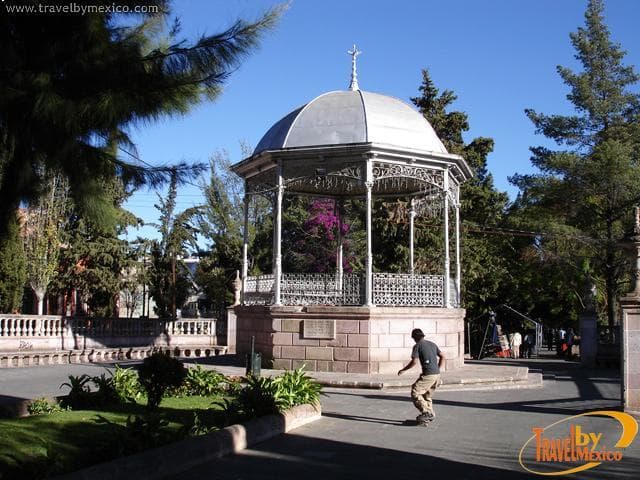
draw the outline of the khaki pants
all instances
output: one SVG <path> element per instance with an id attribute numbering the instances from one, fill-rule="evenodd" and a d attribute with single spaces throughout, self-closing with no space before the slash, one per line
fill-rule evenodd
<path id="1" fill-rule="evenodd" d="M 439 374 L 432 374 L 430 375 L 421 375 L 416 382 L 412 385 L 411 394 L 412 401 L 418 410 L 422 413 L 428 413 L 435 416 L 433 408 L 432 396 L 437 387 L 440 376 Z"/>

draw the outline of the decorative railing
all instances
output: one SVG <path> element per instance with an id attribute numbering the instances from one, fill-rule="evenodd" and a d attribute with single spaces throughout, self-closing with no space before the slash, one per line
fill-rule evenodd
<path id="1" fill-rule="evenodd" d="M 72 333 L 94 337 L 111 336 L 137 337 L 156 336 L 164 334 L 177 335 L 206 335 L 215 334 L 215 319 L 184 319 L 172 321 L 155 319 L 116 319 L 102 318 L 98 319 L 88 318 L 65 318 L 65 325 Z"/>
<path id="2" fill-rule="evenodd" d="M 64 323 L 63 318 L 59 316 L 18 315 L 9 315 L 5 314 L 0 316 L 0 337 L 54 337 L 59 336 L 63 333 Z"/>
<path id="3" fill-rule="evenodd" d="M 259 276 L 247 277 L 245 283 L 245 289 L 243 299 L 243 303 L 246 305 L 268 305 L 273 303 L 274 289 L 274 282 L 275 278 L 273 274 L 268 274 Z"/>
<path id="4" fill-rule="evenodd" d="M 100 346 L 136 346 L 154 344 L 215 344 L 216 328 L 217 319 L 182 319 L 174 320 L 111 318 L 83 318 L 54 316 L 20 315 L 0 314 L 0 351 L 16 350 L 70 349 Z"/>
<path id="5" fill-rule="evenodd" d="M 361 274 L 343 274 L 341 280 L 337 274 L 283 274 L 283 279 L 281 287 L 281 297 L 283 305 L 359 305 L 363 303 L 361 283 Z"/>
<path id="6" fill-rule="evenodd" d="M 362 274 L 343 274 L 341 279 L 335 274 L 283 274 L 281 285 L 281 304 L 286 305 L 361 305 L 365 303 L 364 289 L 364 278 Z M 372 301 L 374 305 L 389 306 L 436 306 L 440 307 L 444 305 L 444 276 L 437 275 L 374 273 L 372 280 Z M 274 300 L 274 275 L 269 275 L 246 278 L 243 304 L 248 305 L 271 305 Z M 450 279 L 450 305 L 455 307 L 459 305 L 454 282 Z"/>
<path id="7" fill-rule="evenodd" d="M 382 273 L 374 273 L 372 281 L 372 291 L 373 303 L 376 305 L 399 306 L 443 306 L 444 302 L 444 277 L 439 275 L 402 274 Z"/>

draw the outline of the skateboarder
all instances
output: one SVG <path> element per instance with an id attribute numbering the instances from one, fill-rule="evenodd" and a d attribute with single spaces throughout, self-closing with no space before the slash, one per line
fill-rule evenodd
<path id="1" fill-rule="evenodd" d="M 412 386 L 411 393 L 411 397 L 414 404 L 421 413 L 416 419 L 419 425 L 426 425 L 435 418 L 433 407 L 432 396 L 436 388 L 440 378 L 440 368 L 444 360 L 444 356 L 436 344 L 425 339 L 424 333 L 419 329 L 414 329 L 411 334 L 412 338 L 416 343 L 413 348 L 410 362 L 397 373 L 400 375 L 414 367 L 419 360 L 422 370 L 422 374 Z"/>

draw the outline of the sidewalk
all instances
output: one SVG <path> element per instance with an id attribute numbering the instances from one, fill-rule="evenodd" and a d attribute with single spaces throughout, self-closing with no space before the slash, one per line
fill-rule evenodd
<path id="1" fill-rule="evenodd" d="M 512 388 L 534 388 L 542 386 L 542 378 L 537 375 L 531 375 L 528 368 L 524 366 L 512 365 L 505 362 L 498 365 L 488 364 L 470 363 L 459 369 L 442 373 L 442 382 L 439 388 L 443 390 L 456 390 Z M 308 375 L 314 378 L 323 386 L 341 388 L 382 389 L 388 389 L 409 388 L 415 381 L 419 371 L 417 367 L 401 376 L 396 375 L 364 374 L 328 372 L 308 372 Z M 216 356 L 205 364 L 228 376 L 245 376 L 245 367 L 216 364 Z M 282 370 L 261 369 L 261 374 L 265 376 L 273 376 L 281 374 Z M 189 364 L 198 362 L 191 362 L 187 360 Z"/>
<path id="2" fill-rule="evenodd" d="M 125 362 L 72 364 L 42 366 L 23 368 L 0 368 L 0 405 L 8 405 L 18 402 L 44 397 L 54 397 L 66 394 L 64 389 L 60 389 L 61 384 L 68 381 L 68 376 L 87 374 L 91 376 L 98 376 L 113 369 L 116 363 L 125 366 L 134 366 L 141 362 Z M 469 361 L 463 368 L 443 373 L 440 390 L 485 390 L 539 388 L 543 386 L 541 373 L 529 371 L 527 364 L 501 359 L 483 361 Z M 308 374 L 327 387 L 388 390 L 395 389 L 408 389 L 417 377 L 419 369 L 415 368 L 401 376 L 393 375 L 376 375 L 321 372 L 309 372 Z M 199 364 L 206 368 L 214 369 L 227 376 L 245 376 L 244 366 L 238 366 L 239 360 L 235 355 L 220 355 L 220 356 L 198 359 L 183 359 L 187 365 Z M 262 369 L 262 375 L 271 376 L 284 373 L 280 370 Z"/>
<path id="3" fill-rule="evenodd" d="M 408 397 L 408 390 L 382 389 L 326 388 L 322 400 L 322 419 L 239 452 L 167 477 L 176 480 L 184 478 L 274 480 L 289 478 L 348 480 L 363 478 L 384 480 L 417 477 L 443 477 L 450 480 L 493 480 L 504 477 L 513 480 L 541 479 L 539 475 L 527 473 L 518 462 L 521 449 L 532 436 L 534 427 L 546 427 L 578 414 L 595 410 L 618 410 L 620 405 L 619 371 L 612 369 L 585 369 L 576 362 L 567 362 L 549 354 L 539 358 L 518 360 L 491 358 L 469 362 L 461 371 L 447 373 L 451 382 L 455 373 L 469 379 L 481 372 L 502 376 L 502 372 L 520 367 L 545 377 L 544 388 L 458 392 L 439 390 L 434 394 L 435 421 L 426 428 L 415 426 L 416 410 Z M 587 480 L 611 479 L 622 480 L 637 478 L 640 461 L 640 440 L 636 439 L 619 462 L 606 462 L 588 471 L 560 477 Z M 589 431 L 602 433 L 608 448 L 620 436 L 617 422 L 605 418 L 591 417 L 585 426 Z M 409 372 L 399 379 L 410 381 L 417 375 Z"/>

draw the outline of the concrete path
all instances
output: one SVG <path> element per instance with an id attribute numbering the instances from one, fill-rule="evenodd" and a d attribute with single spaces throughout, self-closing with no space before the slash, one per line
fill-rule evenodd
<path id="1" fill-rule="evenodd" d="M 620 387 L 617 372 L 612 370 L 583 371 L 575 364 L 549 359 L 517 362 L 534 368 L 546 365 L 550 380 L 545 380 L 543 389 L 502 391 L 436 392 L 435 400 L 436 420 L 427 428 L 414 426 L 415 410 L 406 392 L 344 389 L 328 388 L 323 399 L 323 419 L 232 456 L 189 470 L 173 478 L 224 479 L 252 479 L 273 480 L 286 478 L 321 479 L 390 479 L 419 478 L 470 479 L 506 479 L 543 478 L 524 471 L 518 462 L 518 455 L 523 445 L 532 435 L 532 426 L 545 426 L 569 416 L 597 409 L 618 409 L 620 404 Z M 560 478 L 589 479 L 636 479 L 640 470 L 640 440 L 636 439 L 621 462 L 604 464 L 592 470 Z M 591 430 L 604 432 L 605 439 L 616 435 L 616 422 L 604 418 L 586 417 Z"/>
<path id="2" fill-rule="evenodd" d="M 72 364 L 0 369 L 0 406 L 18 401 L 46 397 L 55 397 L 68 393 L 66 388 L 60 388 L 61 384 L 68 381 L 68 376 L 87 374 L 91 376 L 98 376 L 115 368 L 115 363 L 125 367 L 138 365 L 140 361 L 127 362 Z M 527 366 L 514 363 L 508 360 L 502 360 L 496 364 L 488 363 L 470 363 L 463 368 L 443 374 L 442 390 L 536 387 L 542 387 L 541 378 L 528 374 Z M 381 389 L 382 388 L 407 388 L 416 380 L 417 368 L 401 376 L 393 375 L 373 375 L 315 372 L 309 373 L 325 386 Z M 230 354 L 196 360 L 183 359 L 187 365 L 199 364 L 206 368 L 212 368 L 228 376 L 244 376 L 245 368 L 237 365 L 239 360 Z M 270 376 L 282 373 L 282 371 L 263 369 L 261 374 Z"/>
<path id="3" fill-rule="evenodd" d="M 544 427 L 569 416 L 600 409 L 620 409 L 620 382 L 617 370 L 583 370 L 577 364 L 546 356 L 540 359 L 526 360 L 493 359 L 468 363 L 467 369 L 445 374 L 445 385 L 435 393 L 436 420 L 426 428 L 414 426 L 416 412 L 408 397 L 408 385 L 418 373 L 410 372 L 401 378 L 407 385 L 380 389 L 351 389 L 328 387 L 324 389 L 322 419 L 244 451 L 184 472 L 174 479 L 278 479 L 297 478 L 310 479 L 428 478 L 443 477 L 447 480 L 460 479 L 496 479 L 505 475 L 508 479 L 542 478 L 525 472 L 518 462 L 518 454 L 536 426 Z M 63 366 L 10 369 L 0 369 L 0 396 L 4 401 L 58 395 L 65 392 L 57 387 L 70 375 L 86 374 L 97 375 L 107 370 L 102 365 L 67 365 Z M 608 462 L 590 471 L 560 478 L 593 479 L 636 479 L 640 470 L 640 440 L 636 439 L 619 463 Z M 475 391 L 447 391 L 447 375 L 450 388 L 460 387 L 467 380 L 502 380 L 526 368 L 544 379 L 543 388 Z M 607 418 L 585 417 L 590 431 L 603 432 L 605 438 L 611 439 L 617 434 L 615 422 Z M 227 373 L 243 373 L 241 368 L 229 364 L 229 357 L 217 359 L 218 365 L 209 366 Z M 375 383 L 380 379 L 368 378 L 361 381 Z"/>

